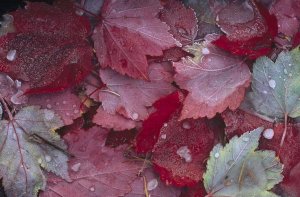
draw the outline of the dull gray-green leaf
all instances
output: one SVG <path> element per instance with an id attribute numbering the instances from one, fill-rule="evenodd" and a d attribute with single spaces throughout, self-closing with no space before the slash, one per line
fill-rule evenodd
<path id="1" fill-rule="evenodd" d="M 247 95 L 247 102 L 250 102 L 255 111 L 264 115 L 274 118 L 278 118 L 282 119 L 286 115 L 295 118 L 300 116 L 300 99 L 299 101 L 300 93 L 300 55 L 299 48 L 295 48 L 294 50 L 290 51 L 286 51 L 280 53 L 275 63 L 273 61 L 266 57 L 259 58 L 254 65 L 253 72 L 252 92 Z"/>
<path id="2" fill-rule="evenodd" d="M 211 197 L 224 196 L 231 196 L 246 197 L 250 196 L 265 197 L 272 197 L 277 195 L 267 191 L 271 189 L 273 186 L 282 181 L 283 177 L 281 174 L 283 166 L 275 155 L 275 152 L 271 151 L 254 151 L 257 147 L 260 136 L 263 130 L 262 128 L 258 128 L 252 131 L 244 133 L 241 137 L 234 136 L 224 148 L 221 144 L 216 145 L 210 153 L 210 157 L 207 163 L 207 170 L 204 176 L 204 185 L 207 192 Z"/>
<path id="3" fill-rule="evenodd" d="M 5 191 L 8 196 L 28 197 L 37 196 L 38 191 L 45 188 L 46 180 L 40 167 L 41 167 L 69 181 L 69 178 L 67 165 L 68 157 L 64 152 L 67 148 L 62 139 L 55 133 L 55 129 L 62 127 L 63 123 L 59 116 L 56 115 L 53 111 L 45 109 L 41 109 L 37 106 L 32 106 L 21 109 L 11 121 L 4 120 L 0 121 L 0 177 L 2 180 Z"/>

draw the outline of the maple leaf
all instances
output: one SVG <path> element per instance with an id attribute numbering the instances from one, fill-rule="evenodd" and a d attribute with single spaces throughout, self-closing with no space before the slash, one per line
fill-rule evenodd
<path id="1" fill-rule="evenodd" d="M 131 191 L 131 184 L 136 178 L 136 174 L 142 166 L 130 161 L 126 160 L 123 155 L 123 151 L 127 148 L 123 146 L 114 149 L 105 147 L 105 139 L 108 131 L 97 127 L 93 127 L 87 131 L 81 130 L 75 130 L 65 135 L 64 138 L 69 144 L 69 151 L 74 157 L 70 159 L 69 165 L 72 182 L 66 182 L 63 180 L 53 176 L 49 177 L 46 191 L 40 195 L 43 197 L 69 196 L 71 192 L 74 197 L 80 197 L 85 196 L 94 197 L 103 196 L 108 197 L 123 196 Z"/>
<path id="2" fill-rule="evenodd" d="M 222 31 L 226 33 L 226 37 L 224 34 L 218 39 L 213 42 L 215 45 L 236 55 L 246 56 L 251 59 L 256 59 L 256 58 L 267 54 L 271 51 L 271 47 L 273 39 L 277 34 L 277 21 L 275 16 L 270 14 L 267 9 L 254 0 L 238 2 L 232 2 L 227 4 L 224 8 L 219 10 L 216 20 Z"/>
<path id="3" fill-rule="evenodd" d="M 153 104 L 153 107 L 157 108 L 155 112 L 154 112 L 144 121 L 141 129 L 136 137 L 136 143 L 135 141 L 136 151 L 138 153 L 146 153 L 152 150 L 154 146 L 158 140 L 159 139 L 160 131 L 163 126 L 172 116 L 177 109 L 182 107 L 181 104 L 181 100 L 182 95 L 178 91 L 160 99 Z"/>
<path id="4" fill-rule="evenodd" d="M 102 103 L 104 110 L 111 114 L 116 114 L 116 112 L 134 120 L 143 120 L 147 118 L 149 114 L 147 108 L 149 107 L 157 100 L 161 97 L 171 93 L 176 89 L 171 85 L 170 80 L 172 80 L 172 74 L 168 72 L 169 66 L 165 67 L 160 64 L 151 64 L 149 72 L 150 81 L 146 81 L 142 80 L 134 79 L 122 75 L 110 69 L 100 69 L 100 76 L 102 80 L 106 85 L 106 88 L 102 89 L 102 91 L 99 91 L 99 99 Z"/>
<path id="5" fill-rule="evenodd" d="M 182 187 L 183 186 L 193 186 L 202 179 L 203 172 L 205 171 L 205 167 L 204 162 L 208 155 L 214 144 L 214 133 L 209 128 L 205 119 L 196 119 L 198 120 L 189 119 L 182 121 L 178 121 L 179 115 L 179 109 L 172 117 L 161 129 L 158 140 L 153 149 L 152 161 L 154 165 L 154 169 L 160 174 L 160 178 L 167 183 Z"/>
<path id="6" fill-rule="evenodd" d="M 267 57 L 262 57 L 257 60 L 254 65 L 253 70 L 253 77 L 252 88 L 253 92 L 250 92 L 247 96 L 247 101 L 250 102 L 255 111 L 261 114 L 274 118 L 280 118 L 285 120 L 286 125 L 288 116 L 294 118 L 300 116 L 300 102 L 299 98 L 300 94 L 300 79 L 299 75 L 300 71 L 299 64 L 300 60 L 299 55 L 299 48 L 296 48 L 290 52 L 286 52 L 284 51 L 279 54 L 277 59 L 275 63 Z M 281 146 L 282 146 L 286 132 L 286 128 L 282 139 Z"/>
<path id="7" fill-rule="evenodd" d="M 46 109 L 52 110 L 61 117 L 65 125 L 69 125 L 73 123 L 73 120 L 80 117 L 81 115 L 81 108 L 80 110 L 81 100 L 76 95 L 72 93 L 70 89 L 68 89 L 62 92 L 49 94 L 35 95 L 30 95 L 29 97 L 28 104 L 31 105 L 38 105 Z"/>
<path id="8" fill-rule="evenodd" d="M 279 0 L 277 1 L 271 5 L 270 9 L 270 13 L 271 13 L 275 15 L 278 21 L 278 31 L 290 37 L 292 37 L 297 33 L 300 26 L 298 17 L 300 17 L 300 5 L 299 1 L 295 0 L 288 0 L 282 1 L 284 0 Z"/>
<path id="9" fill-rule="evenodd" d="M 68 158 L 65 151 L 66 147 L 64 141 L 52 130 L 62 127 L 63 123 L 58 115 L 56 115 L 53 111 L 45 109 L 41 109 L 37 106 L 30 106 L 21 109 L 13 118 L 10 113 L 10 120 L 0 120 L 0 142 L 1 146 L 0 153 L 0 176 L 2 179 L 5 191 L 8 196 L 25 196 L 23 197 L 37 196 L 38 191 L 45 188 L 46 179 L 40 167 L 56 174 L 67 180 L 69 180 L 67 165 Z M 6 110 L 8 109 L 5 103 L 1 103 L 5 106 Z"/>
<path id="10" fill-rule="evenodd" d="M 96 124 L 108 129 L 112 129 L 116 131 L 119 131 L 132 129 L 136 127 L 136 122 L 130 119 L 126 118 L 119 114 L 110 114 L 105 111 L 101 105 L 97 110 L 97 112 L 93 118 L 93 122 L 96 123 Z"/>
<path id="11" fill-rule="evenodd" d="M 27 93 L 40 93 L 60 91 L 77 84 L 82 81 L 91 69 L 91 63 L 92 51 L 85 39 L 89 30 L 88 22 L 81 17 L 77 16 L 72 8 L 68 9 L 69 11 L 63 11 L 58 5 L 52 6 L 42 3 L 29 3 L 26 10 L 18 10 L 12 13 L 14 20 L 14 24 L 15 32 L 0 37 L 0 45 L 2 52 L 0 56 L 0 71 L 5 72 L 16 78 L 29 82 L 32 90 L 28 90 Z"/>
<path id="12" fill-rule="evenodd" d="M 146 56 L 159 56 L 163 55 L 163 50 L 173 47 L 177 45 L 180 46 L 180 43 L 174 39 L 172 35 L 168 32 L 169 28 L 166 24 L 160 21 L 156 16 L 162 7 L 158 0 L 141 1 L 137 0 L 131 0 L 127 1 L 123 0 L 115 1 L 109 0 L 104 2 L 101 13 L 101 22 L 96 27 L 92 36 L 98 59 L 101 66 L 105 67 L 109 66 L 121 74 L 126 74 L 131 77 L 142 79 L 148 79 L 148 65 Z"/>
<path id="13" fill-rule="evenodd" d="M 244 97 L 245 88 L 250 85 L 250 78 L 251 74 L 248 68 L 248 66 L 239 59 L 215 47 L 208 40 L 201 43 L 196 43 L 192 46 L 188 46 L 184 49 L 194 54 L 194 58 L 188 57 L 179 62 L 173 64 L 176 70 L 175 81 L 181 88 L 190 91 L 184 102 L 184 104 L 180 119 L 205 117 L 206 116 L 210 118 L 214 116 L 218 112 L 223 112 L 228 106 L 231 110 L 237 108 L 240 104 Z"/>
<path id="14" fill-rule="evenodd" d="M 186 8 L 181 2 L 174 0 L 168 0 L 164 6 L 164 8 L 161 12 L 160 17 L 161 20 L 167 23 L 170 27 L 170 31 L 174 37 L 184 45 L 191 44 L 194 40 L 196 37 L 198 29 L 197 23 L 197 19 L 195 15 L 195 12 L 190 8 Z"/>
<path id="15" fill-rule="evenodd" d="M 258 128 L 252 131 L 244 133 L 241 137 L 233 137 L 224 148 L 221 144 L 217 144 L 210 153 L 210 157 L 207 163 L 207 170 L 203 177 L 204 179 L 204 186 L 210 197 L 219 196 L 255 196 L 259 197 L 266 196 L 278 196 L 266 190 L 271 190 L 273 186 L 282 181 L 283 177 L 281 174 L 283 166 L 275 155 L 275 152 L 271 151 L 253 151 L 257 148 L 260 135 L 263 130 L 262 128 Z"/>
<path id="16" fill-rule="evenodd" d="M 154 172 L 152 168 L 148 167 L 143 172 L 141 176 L 137 176 L 135 180 L 131 183 L 132 191 L 124 196 L 127 197 L 145 197 L 145 189 L 149 196 L 154 197 L 179 197 L 181 192 L 178 188 L 169 186 L 160 181 L 159 178 Z"/>
<path id="17" fill-rule="evenodd" d="M 282 123 L 276 123 L 270 122 L 259 117 L 255 114 L 248 113 L 239 109 L 233 112 L 228 110 L 222 113 L 222 116 L 226 125 L 225 134 L 229 139 L 236 135 L 240 136 L 247 131 L 252 130 L 258 127 L 262 127 L 266 128 L 263 133 L 263 136 L 260 140 L 259 150 L 275 150 L 284 166 L 283 171 L 284 176 L 288 177 L 292 168 L 299 162 L 300 158 L 298 153 L 300 150 L 300 143 L 299 124 L 287 124 L 287 134 L 285 142 L 285 145 L 281 147 L 279 146 L 284 129 L 285 125 Z"/>

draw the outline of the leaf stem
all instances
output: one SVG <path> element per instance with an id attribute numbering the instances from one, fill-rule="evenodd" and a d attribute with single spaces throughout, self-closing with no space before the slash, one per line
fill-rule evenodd
<path id="1" fill-rule="evenodd" d="M 285 113 L 284 120 L 284 129 L 280 144 L 280 149 L 282 147 L 286 136 L 287 130 L 287 125 L 288 115 L 289 114 Z"/>

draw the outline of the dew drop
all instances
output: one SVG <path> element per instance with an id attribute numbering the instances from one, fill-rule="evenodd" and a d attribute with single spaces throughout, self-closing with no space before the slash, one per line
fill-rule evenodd
<path id="1" fill-rule="evenodd" d="M 51 104 L 47 104 L 46 106 L 49 110 L 50 109 L 52 108 Z"/>
<path id="2" fill-rule="evenodd" d="M 59 104 L 59 102 L 54 103 L 58 106 Z"/>
<path id="3" fill-rule="evenodd" d="M 218 152 L 214 154 L 215 159 L 216 158 L 219 158 L 220 154 Z"/>
<path id="4" fill-rule="evenodd" d="M 45 119 L 48 120 L 52 120 L 54 117 L 54 112 L 53 112 L 49 110 L 45 110 L 44 115 Z"/>
<path id="5" fill-rule="evenodd" d="M 276 87 L 276 83 L 275 80 L 272 79 L 268 81 L 270 87 L 273 89 Z"/>
<path id="6" fill-rule="evenodd" d="M 65 104 L 68 102 L 64 101 L 61 103 Z"/>
<path id="7" fill-rule="evenodd" d="M 288 66 L 292 66 L 291 62 L 290 64 L 289 62 Z"/>
<path id="8" fill-rule="evenodd" d="M 176 155 L 178 155 L 186 161 L 184 162 L 190 162 L 192 161 L 192 157 L 190 151 L 187 146 L 183 146 L 179 148 L 176 153 L 178 154 Z"/>
<path id="9" fill-rule="evenodd" d="M 91 186 L 89 190 L 92 192 L 96 191 L 95 190 L 95 187 L 92 186 L 92 188 Z"/>
<path id="10" fill-rule="evenodd" d="M 65 114 L 68 116 L 70 116 L 70 113 L 68 112 Z"/>
<path id="11" fill-rule="evenodd" d="M 14 61 L 16 59 L 17 55 L 17 51 L 15 50 L 10 50 L 7 54 L 6 59 L 10 61 Z"/>
<path id="12" fill-rule="evenodd" d="M 73 111 L 75 115 L 76 114 L 80 112 L 78 111 L 80 110 L 76 109 Z"/>
<path id="13" fill-rule="evenodd" d="M 71 107 L 76 108 L 76 105 L 75 104 Z"/>
<path id="14" fill-rule="evenodd" d="M 244 137 L 241 139 L 245 142 L 248 142 L 249 141 L 249 137 Z"/>
<path id="15" fill-rule="evenodd" d="M 15 81 L 16 88 L 20 88 L 22 84 L 22 82 L 18 80 Z"/>
<path id="16" fill-rule="evenodd" d="M 288 73 L 287 69 L 284 69 L 284 73 L 287 74 Z"/>
<path id="17" fill-rule="evenodd" d="M 75 172 L 78 172 L 80 168 L 81 164 L 82 163 L 77 163 L 72 166 L 71 165 L 71 169 Z"/>
<path id="18" fill-rule="evenodd" d="M 147 184 L 147 190 L 149 191 L 153 190 L 158 186 L 158 182 L 157 179 L 154 179 L 150 180 Z"/>
<path id="19" fill-rule="evenodd" d="M 45 157 L 46 162 L 51 162 L 52 159 L 51 156 L 47 155 Z"/>
<path id="20" fill-rule="evenodd" d="M 166 127 L 169 125 L 166 123 L 164 123 L 163 126 Z"/>
<path id="21" fill-rule="evenodd" d="M 205 55 L 210 53 L 209 49 L 207 48 L 202 48 L 202 54 L 204 54 Z"/>
<path id="22" fill-rule="evenodd" d="M 132 115 L 132 119 L 135 120 L 137 120 L 139 116 L 138 113 L 134 112 Z"/>
<path id="23" fill-rule="evenodd" d="M 161 137 L 162 139 L 166 139 L 167 135 L 166 134 L 162 134 Z"/>
<path id="24" fill-rule="evenodd" d="M 182 124 L 182 128 L 187 129 L 191 129 L 191 126 L 189 122 L 188 121 L 184 121 Z"/>
<path id="25" fill-rule="evenodd" d="M 289 73 L 288 76 L 291 77 L 292 77 L 292 73 Z"/>
<path id="26" fill-rule="evenodd" d="M 265 90 L 262 92 L 265 94 L 269 93 Z"/>
<path id="27" fill-rule="evenodd" d="M 264 130 L 263 135 L 265 138 L 270 140 L 271 139 L 274 137 L 274 130 L 269 128 L 269 129 Z"/>
<path id="28" fill-rule="evenodd" d="M 229 160 L 227 163 L 227 165 L 231 166 L 234 162 L 234 160 Z"/>
<path id="29" fill-rule="evenodd" d="M 84 11 L 82 10 L 78 9 L 75 11 L 76 15 L 82 16 L 84 13 Z"/>

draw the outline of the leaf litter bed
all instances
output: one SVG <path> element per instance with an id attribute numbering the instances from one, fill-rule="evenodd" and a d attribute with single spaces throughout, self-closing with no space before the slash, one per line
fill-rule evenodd
<path id="1" fill-rule="evenodd" d="M 39 196 L 44 197 L 143 197 L 216 197 L 220 196 L 259 197 L 299 197 L 300 153 L 300 40 L 300 0 L 200 0 L 83 0 L 74 2 L 67 0 L 55 0 L 41 2 L 1 1 L 0 42 L 0 171 L 1 185 L 0 196 L 17 197 Z"/>

